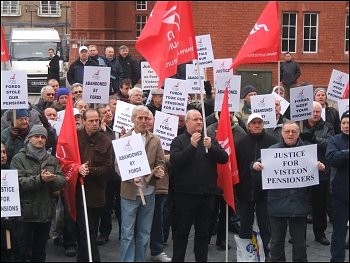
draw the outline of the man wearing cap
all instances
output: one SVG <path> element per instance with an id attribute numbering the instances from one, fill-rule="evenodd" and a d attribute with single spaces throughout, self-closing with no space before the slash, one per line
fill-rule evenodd
<path id="1" fill-rule="evenodd" d="M 331 240 L 331 262 L 344 262 L 345 258 L 345 243 L 347 232 L 347 223 L 349 220 L 349 110 L 342 114 L 341 119 L 341 133 L 332 137 L 327 140 L 326 159 L 331 166 L 335 171 L 333 179 L 331 182 L 332 204 L 334 221 L 333 222 L 333 230 Z"/>
<path id="2" fill-rule="evenodd" d="M 153 116 L 155 116 L 156 111 L 161 111 L 162 107 L 163 93 L 164 92 L 162 88 L 155 88 L 151 90 L 151 96 L 152 94 L 151 102 L 147 105 L 146 105 L 151 112 L 152 112 Z"/>
<path id="3" fill-rule="evenodd" d="M 334 108 L 329 106 L 327 102 L 327 94 L 326 89 L 319 87 L 314 90 L 314 101 L 318 102 L 320 103 L 322 107 L 322 112 L 324 109 L 325 113 L 325 121 L 330 123 L 333 127 L 335 132 L 335 134 L 337 134 L 341 133 L 340 125 L 339 112 Z"/>
<path id="4" fill-rule="evenodd" d="M 55 212 L 55 198 L 53 193 L 62 189 L 66 182 L 65 177 L 61 170 L 58 160 L 53 156 L 47 153 L 45 146 L 48 138 L 47 130 L 42 125 L 34 125 L 29 132 L 25 140 L 25 145 L 12 159 L 10 166 L 11 169 L 18 170 L 18 174 L 19 186 L 21 190 L 20 198 L 23 223 L 23 231 L 20 238 L 21 242 L 20 246 L 23 253 L 21 256 L 26 262 L 26 255 L 31 252 L 29 261 L 34 262 L 45 262 L 46 256 L 46 246 L 49 236 L 51 221 Z"/>
<path id="5" fill-rule="evenodd" d="M 76 60 L 71 64 L 67 73 L 67 79 L 70 85 L 74 84 L 75 83 L 83 83 L 84 71 L 84 66 L 99 66 L 98 62 L 89 58 L 88 53 L 88 48 L 85 46 L 81 46 L 79 49 L 79 58 Z"/>
<path id="6" fill-rule="evenodd" d="M 251 113 L 251 96 L 254 96 L 258 94 L 257 91 L 257 89 L 252 85 L 247 85 L 243 87 L 241 95 L 240 112 L 236 112 L 235 114 L 241 119 L 242 119 L 245 124 L 247 123 L 248 118 Z"/>
<path id="7" fill-rule="evenodd" d="M 264 247 L 265 256 L 269 258 L 269 249 L 268 245 L 271 237 L 267 213 L 267 191 L 262 189 L 262 185 L 261 176 L 253 176 L 251 173 L 251 163 L 261 158 L 261 149 L 265 149 L 278 142 L 280 140 L 265 132 L 263 119 L 261 115 L 257 113 L 250 114 L 247 122 L 248 130 L 248 134 L 236 142 L 236 155 L 239 172 L 240 182 L 236 187 L 236 192 L 238 201 L 238 209 L 240 216 L 241 228 L 240 226 L 239 237 L 245 239 L 251 239 L 252 235 L 252 227 L 254 219 L 254 213 L 256 213 L 258 223 Z"/>
<path id="8" fill-rule="evenodd" d="M 57 92 L 56 95 L 57 102 L 54 106 L 54 108 L 58 111 L 65 110 L 67 102 L 68 102 L 68 96 L 70 92 L 70 90 L 68 88 L 64 87 L 60 87 Z"/>

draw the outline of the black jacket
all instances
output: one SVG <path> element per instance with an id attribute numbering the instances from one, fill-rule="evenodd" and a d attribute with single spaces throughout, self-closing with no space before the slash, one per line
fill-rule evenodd
<path id="1" fill-rule="evenodd" d="M 249 133 L 239 140 L 237 142 L 235 147 L 236 151 L 237 162 L 239 171 L 240 183 L 236 187 L 236 192 L 238 200 L 243 201 L 255 201 L 263 199 L 267 197 L 267 191 L 262 189 L 261 176 L 253 176 L 250 167 L 252 162 L 258 160 L 261 156 L 261 149 L 265 149 L 269 148 L 272 144 L 278 143 L 279 140 L 264 131 L 257 135 Z"/>
<path id="2" fill-rule="evenodd" d="M 220 190 L 217 186 L 217 164 L 225 164 L 228 160 L 228 156 L 225 150 L 221 147 L 216 139 L 212 137 L 212 145 L 207 154 L 202 140 L 200 141 L 197 148 L 193 147 L 191 143 L 191 136 L 187 131 L 184 133 L 174 138 L 170 147 L 170 161 L 172 169 L 172 181 L 174 184 L 174 192 L 178 192 L 194 194 L 220 194 Z"/>
<path id="3" fill-rule="evenodd" d="M 136 85 L 141 77 L 141 71 L 140 64 L 134 59 L 129 55 L 124 58 L 122 56 L 118 56 L 118 60 L 121 66 L 122 66 L 123 74 L 123 78 L 126 79 L 130 79 L 132 80 L 132 84 L 133 86 Z"/>
<path id="4" fill-rule="evenodd" d="M 78 83 L 82 83 L 83 85 L 84 70 L 84 66 L 99 66 L 99 65 L 96 61 L 89 58 L 85 65 L 80 61 L 80 58 L 79 58 L 76 60 L 71 64 L 67 73 L 67 79 L 70 85 L 71 84 Z"/>
<path id="5" fill-rule="evenodd" d="M 48 71 L 48 80 L 52 79 L 56 79 L 59 83 L 60 79 L 59 72 L 59 57 L 57 54 L 50 59 Z"/>

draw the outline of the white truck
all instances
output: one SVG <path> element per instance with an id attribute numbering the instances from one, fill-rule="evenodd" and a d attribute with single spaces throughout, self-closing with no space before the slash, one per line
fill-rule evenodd
<path id="1" fill-rule="evenodd" d="M 65 86 L 66 80 L 66 68 L 64 64 L 63 57 L 59 55 L 62 54 L 62 45 L 58 31 L 53 28 L 12 28 L 9 43 L 9 50 L 12 70 L 23 70 L 27 72 L 28 82 L 28 94 L 32 94 L 39 95 L 41 88 L 47 84 L 48 67 L 47 66 L 49 62 L 48 51 L 49 48 L 53 48 L 60 57 L 60 84 Z"/>

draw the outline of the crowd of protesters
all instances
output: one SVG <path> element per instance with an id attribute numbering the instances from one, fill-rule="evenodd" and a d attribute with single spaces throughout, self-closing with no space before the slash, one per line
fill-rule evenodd
<path id="1" fill-rule="evenodd" d="M 120 261 L 146 261 L 146 252 L 149 246 L 152 262 L 184 261 L 191 226 L 195 226 L 194 252 L 196 261 L 208 261 L 208 249 L 212 236 L 216 234 L 216 248 L 223 251 L 226 247 L 225 234 L 225 204 L 221 190 L 217 185 L 217 165 L 228 162 L 228 154 L 215 138 L 221 111 L 214 112 L 213 88 L 209 80 L 204 83 L 206 93 L 205 108 L 206 116 L 202 116 L 201 105 L 196 102 L 189 102 L 186 115 L 179 116 L 178 133 L 171 143 L 170 152 L 162 150 L 160 139 L 152 132 L 155 113 L 162 110 L 163 88 L 150 90 L 150 102 L 146 104 L 144 98 L 149 95 L 136 85 L 141 77 L 139 62 L 130 56 L 128 47 L 124 45 L 119 48 L 119 55 L 115 57 L 113 46 L 106 47 L 105 56 L 99 55 L 96 45 L 79 47 L 79 58 L 70 65 L 67 76 L 70 87 L 59 87 L 57 79 L 50 79 L 42 89 L 39 102 L 24 109 L 3 111 L 1 116 L 2 168 L 18 170 L 22 215 L 17 218 L 2 218 L 2 261 L 46 261 L 46 246 L 49 238 L 54 239 L 54 244 L 64 248 L 66 257 L 76 257 L 78 262 L 89 261 L 88 245 L 92 247 L 92 261 L 101 261 L 103 257 L 99 252 L 99 248 L 108 242 L 112 229 L 112 216 L 114 212 L 118 220 L 120 247 Z M 275 105 L 277 128 L 265 129 L 262 116 L 251 111 L 251 97 L 258 94 L 258 89 L 252 85 L 242 86 L 240 111 L 230 113 L 232 133 L 234 137 L 240 183 L 234 186 L 236 211 L 229 209 L 229 229 L 244 239 L 250 239 L 255 214 L 260 228 L 266 260 L 285 261 L 284 242 L 288 223 L 293 247 L 293 261 L 307 261 L 306 231 L 307 215 L 311 215 L 315 240 L 325 246 L 330 245 L 331 261 L 344 261 L 349 213 L 349 110 L 340 115 L 337 109 L 328 106 L 326 89 L 315 88 L 312 116 L 304 121 L 301 128 L 298 123 L 289 120 L 289 110 L 282 115 L 280 101 L 276 100 Z M 261 149 L 297 147 L 308 144 L 317 144 L 317 167 L 319 171 L 320 184 L 309 187 L 285 189 L 263 190 L 261 180 L 261 172 L 264 168 L 261 159 Z M 73 110 L 78 138 L 81 162 L 78 173 L 84 179 L 90 243 L 88 244 L 81 186 L 77 184 L 76 204 L 77 208 L 76 222 L 71 216 L 64 200 L 70 197 L 62 192 L 67 181 L 56 157 L 57 142 L 60 131 L 56 125 L 70 98 Z M 151 171 L 149 175 L 122 181 L 111 141 L 141 133 Z M 83 75 L 85 66 L 111 67 L 111 72 L 108 104 L 93 105 L 83 100 Z M 301 69 L 295 61 L 291 64 L 288 52 L 280 86 L 272 90 L 289 99 L 289 89 L 296 86 Z M 117 133 L 113 130 L 116 107 L 119 100 L 135 105 L 131 118 L 134 128 Z M 173 256 L 166 255 L 166 246 L 171 228 L 173 242 Z M 333 226 L 332 239 L 328 240 L 325 233 L 328 224 L 327 215 Z M 11 232 L 12 250 L 6 248 L 5 229 Z M 324 108 L 325 120 L 320 117 Z M 203 132 L 204 127 L 208 133 L 206 137 Z M 289 76 L 293 70 L 296 76 Z"/>

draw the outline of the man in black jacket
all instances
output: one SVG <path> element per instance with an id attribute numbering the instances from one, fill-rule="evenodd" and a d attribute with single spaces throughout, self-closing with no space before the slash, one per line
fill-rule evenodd
<path id="1" fill-rule="evenodd" d="M 48 76 L 47 80 L 54 79 L 55 79 L 59 82 L 60 81 L 59 70 L 59 57 L 56 53 L 55 55 L 55 51 L 53 48 L 49 48 L 48 51 L 49 59 L 50 61 L 48 65 L 47 64 L 48 70 Z"/>
<path id="2" fill-rule="evenodd" d="M 141 71 L 140 64 L 134 59 L 133 59 L 129 53 L 129 49 L 127 46 L 123 45 L 119 47 L 119 54 L 118 59 L 120 64 L 121 64 L 123 72 L 123 78 L 131 79 L 132 81 L 132 87 L 136 85 L 141 77 Z"/>
<path id="3" fill-rule="evenodd" d="M 291 88 L 295 87 L 297 83 L 297 79 L 300 77 L 301 73 L 300 67 L 298 63 L 296 61 L 292 60 L 292 55 L 288 52 L 286 52 L 284 56 L 285 60 L 285 62 L 281 63 L 280 68 L 280 76 L 281 84 L 286 90 L 286 99 L 289 100 L 289 98 L 290 88 Z"/>
<path id="4" fill-rule="evenodd" d="M 176 231 L 173 246 L 173 262 L 179 262 L 184 261 L 188 240 L 189 233 L 193 223 L 195 227 L 195 242 L 194 246 L 195 260 L 201 262 L 207 262 L 210 219 L 212 215 L 214 207 L 216 195 L 219 195 L 219 189 L 217 186 L 217 164 L 225 164 L 228 160 L 228 156 L 226 152 L 214 137 L 204 137 L 202 133 L 203 129 L 203 119 L 201 113 L 196 110 L 189 110 L 186 115 L 186 129 L 185 133 L 174 138 L 171 144 L 170 151 L 170 161 L 173 171 L 174 195 L 176 214 Z"/>
<path id="5" fill-rule="evenodd" d="M 236 153 L 239 172 L 240 182 L 236 188 L 236 192 L 238 201 L 238 212 L 240 216 L 240 221 L 241 225 L 239 233 L 239 237 L 245 239 L 251 239 L 252 235 L 252 227 L 254 219 L 254 213 L 256 213 L 258 223 L 264 247 L 265 256 L 269 258 L 269 250 L 268 245 L 271 237 L 267 213 L 267 191 L 262 189 L 261 177 L 253 176 L 250 169 L 252 162 L 258 160 L 261 156 L 261 149 L 265 149 L 278 142 L 280 140 L 265 132 L 263 120 L 262 116 L 257 113 L 253 113 L 248 118 L 247 124 L 248 128 L 248 134 L 236 142 Z"/>

